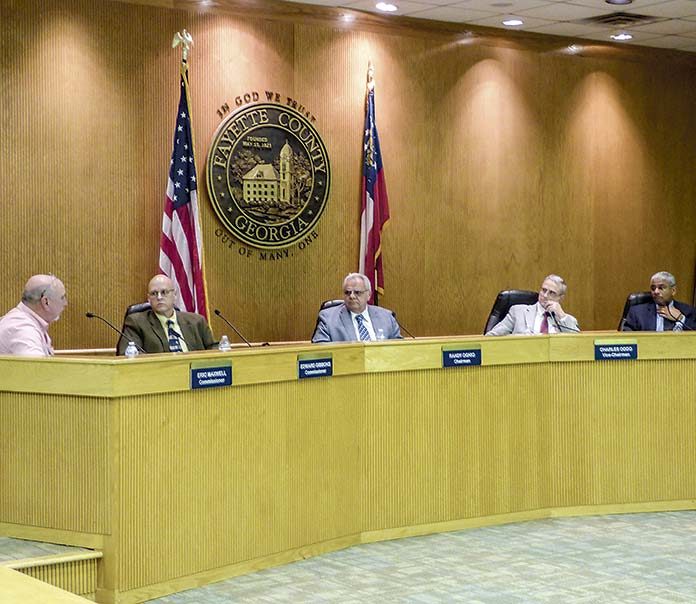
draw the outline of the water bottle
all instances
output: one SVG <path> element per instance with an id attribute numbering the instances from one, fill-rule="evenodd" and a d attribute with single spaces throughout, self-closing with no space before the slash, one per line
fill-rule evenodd
<path id="1" fill-rule="evenodd" d="M 384 335 L 384 331 L 382 328 L 378 328 L 377 331 L 376 336 L 376 340 L 378 341 L 382 341 L 386 340 L 385 333 Z"/>
<path id="2" fill-rule="evenodd" d="M 131 359 L 137 356 L 138 356 L 139 352 L 134 342 L 130 341 L 125 351 L 125 357 Z"/>
<path id="3" fill-rule="evenodd" d="M 218 347 L 220 351 L 227 352 L 231 350 L 231 346 L 227 335 L 222 335 L 219 342 L 219 347 Z"/>

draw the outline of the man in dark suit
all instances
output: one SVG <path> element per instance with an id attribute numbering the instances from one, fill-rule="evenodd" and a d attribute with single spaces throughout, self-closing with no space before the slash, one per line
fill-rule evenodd
<path id="1" fill-rule="evenodd" d="M 351 273 L 344 278 L 343 287 L 344 299 L 343 303 L 320 311 L 312 339 L 312 343 L 322 343 L 342 341 L 366 341 L 401 338 L 399 326 L 392 312 L 380 307 L 367 304 L 371 293 L 371 285 L 369 280 L 365 275 L 358 273 Z"/>
<path id="2" fill-rule="evenodd" d="M 215 342 L 210 329 L 204 317 L 194 313 L 175 311 L 174 306 L 176 289 L 171 279 L 164 275 L 157 275 L 149 281 L 147 297 L 152 309 L 130 314 L 125 319 L 122 331 L 126 337 L 119 339 L 118 354 L 123 355 L 130 340 L 147 353 L 182 352 L 215 348 Z"/>
<path id="3" fill-rule="evenodd" d="M 623 326 L 623 331 L 675 331 L 694 330 L 696 318 L 696 310 L 687 304 L 674 300 L 676 292 L 676 279 L 670 272 L 662 271 L 653 275 L 651 279 L 650 290 L 654 301 L 647 303 L 635 305 L 630 309 Z"/>

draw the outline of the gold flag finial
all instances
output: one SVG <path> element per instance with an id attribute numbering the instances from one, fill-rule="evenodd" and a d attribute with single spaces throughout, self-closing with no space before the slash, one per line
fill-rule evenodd
<path id="1" fill-rule="evenodd" d="M 374 67 L 371 59 L 368 63 L 367 78 L 367 87 L 368 91 L 372 91 L 374 88 Z"/>
<path id="2" fill-rule="evenodd" d="M 182 52 L 182 59 L 185 63 L 187 61 L 188 55 L 190 49 L 193 44 L 193 40 L 191 35 L 185 29 L 181 32 L 177 32 L 174 36 L 172 43 L 172 48 L 176 48 L 180 43 L 183 47 Z"/>

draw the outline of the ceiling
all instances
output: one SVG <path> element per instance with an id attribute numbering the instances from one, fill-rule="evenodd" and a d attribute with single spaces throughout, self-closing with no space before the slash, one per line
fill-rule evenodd
<path id="1" fill-rule="evenodd" d="M 696 53 L 696 0 L 636 0 L 626 5 L 613 5 L 599 0 L 387 0 L 399 7 L 395 13 L 383 13 L 375 8 L 376 0 L 284 0 L 288 2 L 296 2 L 364 11 L 440 21 L 523 31 L 597 41 L 614 42 L 609 36 L 622 32 L 630 33 L 634 38 L 620 43 L 651 47 L 663 48 Z M 619 17 L 620 25 L 596 22 L 596 18 L 621 12 L 627 16 Z M 515 27 L 506 27 L 501 21 L 512 16 L 522 19 L 525 24 Z M 634 23 L 625 23 L 636 19 L 638 15 L 649 17 Z"/>

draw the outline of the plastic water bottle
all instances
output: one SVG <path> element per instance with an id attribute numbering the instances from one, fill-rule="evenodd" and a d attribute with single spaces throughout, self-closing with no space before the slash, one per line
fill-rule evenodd
<path id="1" fill-rule="evenodd" d="M 125 351 L 125 357 L 131 359 L 137 356 L 138 356 L 139 352 L 134 342 L 130 341 Z"/>
<path id="2" fill-rule="evenodd" d="M 382 328 L 378 328 L 377 331 L 376 336 L 376 340 L 378 341 L 382 341 L 386 340 L 385 333 L 384 335 L 384 331 Z"/>
<path id="3" fill-rule="evenodd" d="M 227 335 L 222 335 L 219 342 L 219 347 L 218 347 L 220 351 L 226 352 L 231 350 L 231 346 Z"/>

